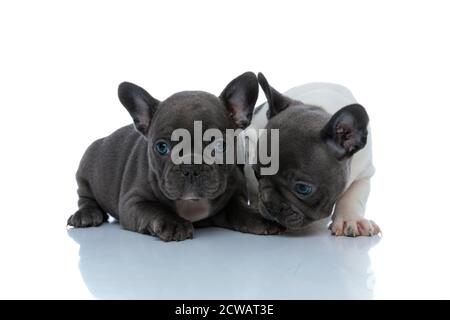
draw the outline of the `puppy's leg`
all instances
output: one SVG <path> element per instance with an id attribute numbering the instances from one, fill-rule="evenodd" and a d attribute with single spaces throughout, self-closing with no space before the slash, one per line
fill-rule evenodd
<path id="1" fill-rule="evenodd" d="M 380 233 L 380 229 L 376 223 L 370 220 L 364 218 L 365 207 L 370 191 L 370 178 L 364 178 L 359 180 L 354 181 L 339 199 L 336 204 L 332 219 L 332 224 L 330 225 L 330 229 L 335 236 L 371 236 Z"/>
<path id="2" fill-rule="evenodd" d="M 145 201 L 139 202 L 139 201 L 129 205 L 126 205 L 120 209 L 120 218 L 119 220 L 122 227 L 128 230 L 159 237 L 162 241 L 179 241 L 193 238 L 193 234 L 194 228 L 191 222 L 182 218 L 175 213 L 171 212 L 158 203 Z"/>
<path id="3" fill-rule="evenodd" d="M 96 201 L 93 195 L 90 190 L 88 182 L 81 178 L 77 178 L 78 188 L 78 193 L 79 197 L 78 204 L 79 210 L 69 217 L 66 225 L 72 226 L 76 228 L 87 227 L 99 226 L 100 225 L 108 220 L 108 216 L 101 208 Z"/>
<path id="4" fill-rule="evenodd" d="M 268 235 L 279 234 L 286 230 L 285 228 L 275 222 L 263 218 L 257 209 L 249 206 L 245 203 L 244 199 L 240 199 L 239 197 L 234 197 L 224 210 L 218 214 L 210 218 L 213 225 L 238 231 L 245 233 L 249 233 L 261 235 Z"/>

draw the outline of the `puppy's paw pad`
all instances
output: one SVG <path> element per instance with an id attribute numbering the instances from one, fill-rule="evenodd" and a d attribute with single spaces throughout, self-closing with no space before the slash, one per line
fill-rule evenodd
<path id="1" fill-rule="evenodd" d="M 381 231 L 378 225 L 374 222 L 360 217 L 352 218 L 337 219 L 330 224 L 329 228 L 334 236 L 346 236 L 350 237 L 365 236 L 371 236 L 379 234 Z"/>
<path id="2" fill-rule="evenodd" d="M 105 215 L 100 210 L 96 209 L 80 209 L 68 218 L 67 225 L 72 226 L 76 228 L 81 228 L 98 226 L 102 224 L 102 223 L 106 221 Z"/>
<path id="3" fill-rule="evenodd" d="M 188 221 L 184 221 L 168 219 L 159 219 L 153 222 L 153 233 L 157 236 L 162 240 L 166 242 L 173 241 L 182 241 L 188 239 L 193 239 L 194 228 L 192 223 Z"/>

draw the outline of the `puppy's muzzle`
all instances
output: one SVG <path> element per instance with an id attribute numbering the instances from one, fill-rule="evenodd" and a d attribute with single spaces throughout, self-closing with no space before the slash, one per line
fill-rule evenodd
<path id="1" fill-rule="evenodd" d="M 202 172 L 202 167 L 198 165 L 186 165 L 182 164 L 184 165 L 180 165 L 180 173 L 184 178 L 188 180 L 192 183 L 194 183 L 194 180 L 198 179 Z"/>

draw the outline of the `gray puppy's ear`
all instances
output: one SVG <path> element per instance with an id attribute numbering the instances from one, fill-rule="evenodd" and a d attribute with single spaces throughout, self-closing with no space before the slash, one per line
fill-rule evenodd
<path id="1" fill-rule="evenodd" d="M 250 124 L 253 114 L 253 110 L 257 100 L 259 88 L 256 76 L 253 72 L 246 72 L 233 80 L 229 83 L 220 95 L 220 97 L 224 102 L 229 112 L 231 117 L 238 127 L 244 129 Z"/>
<path id="2" fill-rule="evenodd" d="M 258 73 L 258 80 L 265 94 L 269 107 L 267 115 L 269 119 L 285 109 L 293 102 L 293 100 L 285 96 L 279 92 L 269 85 L 268 81 L 262 73 Z"/>
<path id="3" fill-rule="evenodd" d="M 150 125 L 151 119 L 153 116 L 159 102 L 159 101 L 155 99 L 148 93 L 142 88 L 134 84 L 127 82 L 122 82 L 118 88 L 118 93 L 119 99 L 122 104 L 128 111 L 133 119 L 136 130 L 140 132 L 142 135 L 146 136 Z"/>
<path id="4" fill-rule="evenodd" d="M 338 160 L 342 160 L 351 156 L 363 148 L 367 143 L 369 117 L 364 107 L 358 104 L 353 104 L 345 107 L 336 112 L 321 131 L 321 138 L 331 149 Z"/>

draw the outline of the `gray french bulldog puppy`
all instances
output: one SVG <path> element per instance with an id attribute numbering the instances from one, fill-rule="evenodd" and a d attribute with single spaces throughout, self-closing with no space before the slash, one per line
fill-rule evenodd
<path id="1" fill-rule="evenodd" d="M 228 84 L 219 97 L 206 92 L 198 91 L 179 92 L 160 102 L 154 98 L 142 88 L 127 82 L 120 84 L 118 91 L 119 98 L 132 117 L 134 124 L 121 128 L 110 135 L 91 144 L 82 158 L 76 176 L 78 185 L 79 209 L 68 220 L 68 225 L 75 227 L 85 227 L 98 226 L 108 220 L 108 214 L 119 220 L 122 227 L 128 230 L 156 236 L 165 241 L 179 241 L 193 237 L 194 225 L 203 226 L 213 225 L 256 234 L 278 234 L 282 227 L 261 217 L 257 210 L 248 206 L 246 198 L 245 181 L 241 168 L 234 164 L 176 164 L 171 160 L 170 153 L 175 143 L 171 139 L 172 131 L 180 128 L 187 129 L 193 137 L 194 121 L 202 121 L 203 130 L 216 128 L 223 132 L 227 129 L 245 128 L 250 123 L 254 106 L 258 96 L 258 82 L 254 73 L 246 72 Z"/>
<path id="2" fill-rule="evenodd" d="M 314 221 L 332 216 L 331 232 L 335 235 L 357 236 L 362 235 L 368 236 L 380 233 L 380 229 L 376 223 L 364 218 L 365 205 L 370 191 L 370 178 L 374 172 L 368 123 L 369 118 L 363 106 L 357 103 L 349 90 L 339 85 L 324 83 L 313 83 L 293 88 L 283 95 L 269 85 L 264 75 L 260 73 L 257 77 L 268 101 L 255 110 L 251 127 L 256 128 L 277 129 L 279 130 L 279 172 L 274 175 L 260 175 L 261 163 L 253 165 L 255 181 L 253 189 L 259 188 L 259 199 L 255 199 L 263 216 L 278 222 L 291 230 L 298 230 Z M 266 143 L 270 145 L 270 139 L 266 136 L 261 136 L 257 144 Z"/>

